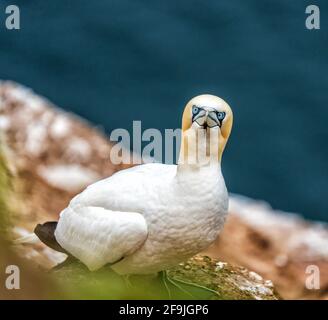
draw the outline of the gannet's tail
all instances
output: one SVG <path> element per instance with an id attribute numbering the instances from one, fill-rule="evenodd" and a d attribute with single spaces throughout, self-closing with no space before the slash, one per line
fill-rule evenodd
<path id="1" fill-rule="evenodd" d="M 61 247 L 57 241 L 54 235 L 55 230 L 57 226 L 57 222 L 53 221 L 54 222 L 47 222 L 43 224 L 38 224 L 34 230 L 34 232 L 22 237 L 15 240 L 13 242 L 14 245 L 25 244 L 34 244 L 40 241 L 47 245 L 49 247 L 59 252 L 63 253 L 68 254 L 66 250 Z"/>

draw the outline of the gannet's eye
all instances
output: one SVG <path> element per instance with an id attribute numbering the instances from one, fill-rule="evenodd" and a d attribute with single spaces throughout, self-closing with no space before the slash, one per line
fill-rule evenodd
<path id="1" fill-rule="evenodd" d="M 224 112 L 218 112 L 216 113 L 217 115 L 218 120 L 222 121 L 225 117 L 226 113 Z"/>
<path id="2" fill-rule="evenodd" d="M 196 106 L 193 106 L 192 109 L 192 114 L 195 115 L 199 113 L 200 110 L 201 109 Z"/>

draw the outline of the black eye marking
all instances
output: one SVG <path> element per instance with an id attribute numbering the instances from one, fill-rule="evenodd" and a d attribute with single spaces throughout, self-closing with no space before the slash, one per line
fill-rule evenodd
<path id="1" fill-rule="evenodd" d="M 221 121 L 225 118 L 226 114 L 225 112 L 217 112 L 216 115 L 217 113 L 217 117 L 219 121 Z"/>
<path id="2" fill-rule="evenodd" d="M 216 114 L 217 118 L 219 122 L 219 127 L 223 126 L 222 125 L 222 123 L 226 115 L 226 114 L 225 112 L 217 111 Z"/>
<path id="3" fill-rule="evenodd" d="M 201 107 L 196 107 L 198 106 L 194 105 L 192 107 L 192 121 L 194 122 L 196 118 L 196 117 L 200 115 L 200 111 L 203 110 Z"/>
<path id="4" fill-rule="evenodd" d="M 192 113 L 193 115 L 197 115 L 199 113 L 200 109 L 200 108 L 194 105 L 192 108 Z"/>

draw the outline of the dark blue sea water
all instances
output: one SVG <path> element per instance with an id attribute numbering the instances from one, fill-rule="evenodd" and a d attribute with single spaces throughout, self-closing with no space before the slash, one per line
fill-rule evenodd
<path id="1" fill-rule="evenodd" d="M 305 28 L 305 9 L 309 1 L 297 0 L 239 0 L 177 1 L 107 0 L 5 1 L 0 2 L 0 78 L 14 80 L 31 87 L 57 104 L 103 126 L 108 132 L 117 127 L 131 129 L 133 120 L 143 120 L 143 128 L 180 128 L 180 113 L 186 101 L 193 96 L 204 92 L 216 94 L 228 101 L 234 110 L 235 118 L 233 133 L 223 160 L 224 174 L 230 191 L 266 200 L 275 208 L 299 212 L 308 218 L 328 221 L 328 127 L 328 1 L 310 1 L 321 9 L 321 30 L 310 31 Z M 21 31 L 9 31 L 5 29 L 5 5 L 17 3 L 21 10 Z"/>

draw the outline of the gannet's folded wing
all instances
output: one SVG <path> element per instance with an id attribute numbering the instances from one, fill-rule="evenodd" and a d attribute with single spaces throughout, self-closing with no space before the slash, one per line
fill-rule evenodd
<path id="1" fill-rule="evenodd" d="M 109 263 L 113 263 L 136 251 L 145 241 L 148 233 L 146 221 L 141 214 L 133 212 L 120 212 L 108 210 L 100 207 L 67 207 L 61 214 L 55 233 L 56 240 L 63 248 L 86 265 L 91 270 L 96 270 Z"/>

